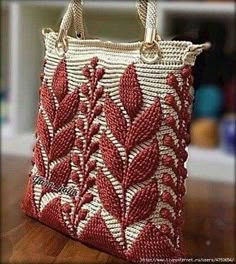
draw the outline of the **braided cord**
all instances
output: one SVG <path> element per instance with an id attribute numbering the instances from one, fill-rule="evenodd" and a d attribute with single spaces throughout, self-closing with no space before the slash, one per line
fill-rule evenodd
<path id="1" fill-rule="evenodd" d="M 85 34 L 83 18 L 83 4 L 81 0 L 72 0 L 70 3 L 61 23 L 59 35 L 59 41 L 62 36 L 66 36 L 69 29 L 72 23 L 73 20 L 74 23 L 74 27 L 77 37 L 83 39 L 85 38 Z M 157 8 L 156 1 L 154 0 L 137 0 L 137 11 L 140 19 L 142 23 L 145 28 L 151 28 L 156 29 L 157 25 Z M 160 39 L 158 35 L 156 35 L 156 39 Z"/>

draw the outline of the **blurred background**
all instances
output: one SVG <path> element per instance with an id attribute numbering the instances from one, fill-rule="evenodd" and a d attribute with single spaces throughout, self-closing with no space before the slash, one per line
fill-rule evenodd
<path id="1" fill-rule="evenodd" d="M 236 91 L 234 70 L 235 66 L 235 36 L 234 15 L 235 7 L 233 1 L 158 1 L 158 31 L 163 39 L 189 39 L 196 43 L 202 43 L 209 40 L 213 47 L 198 58 L 194 72 L 195 99 L 191 132 L 192 143 L 189 148 L 190 156 L 188 165 L 191 176 L 201 177 L 214 180 L 234 181 L 234 156 L 236 148 L 235 143 L 235 95 Z M 30 155 L 33 138 L 32 134 L 34 126 L 38 97 L 38 88 L 40 84 L 39 74 L 41 70 L 41 62 L 44 50 L 41 29 L 48 26 L 55 30 L 59 29 L 60 21 L 68 1 L 29 1 L 1 1 L 1 72 L 0 76 L 1 86 L 0 94 L 1 106 L 2 148 L 3 154 Z M 134 41 L 141 40 L 143 36 L 143 29 L 138 19 L 135 8 L 135 1 L 89 1 L 85 2 L 85 20 L 88 32 L 92 38 L 99 38 L 114 41 Z"/>
<path id="2" fill-rule="evenodd" d="M 234 249 L 235 241 L 234 215 L 235 203 L 234 198 L 235 170 L 234 158 L 236 151 L 236 122 L 235 51 L 235 1 L 202 1 L 180 1 L 158 1 L 158 32 L 164 40 L 176 39 L 181 40 L 190 40 L 196 43 L 211 42 L 212 48 L 198 57 L 194 71 L 194 80 L 195 96 L 191 129 L 191 143 L 189 147 L 189 158 L 188 162 L 189 178 L 187 189 L 188 193 L 185 206 L 186 210 L 185 240 L 188 246 L 188 252 L 191 256 L 226 257 L 233 257 L 235 253 Z M 17 195 L 16 202 L 11 202 L 11 207 L 6 204 L 4 214 L 6 220 L 7 230 L 4 236 L 9 237 L 8 230 L 16 226 L 15 219 L 19 219 L 18 224 L 24 219 L 21 212 L 15 209 L 24 186 L 22 178 L 26 179 L 34 139 L 33 135 L 34 131 L 40 81 L 41 64 L 44 54 L 43 38 L 41 32 L 42 28 L 49 27 L 57 31 L 68 1 L 38 1 L 34 0 L 22 1 L 6 1 L 1 1 L 1 47 L 0 97 L 1 105 L 1 114 L 0 118 L 1 128 L 3 164 L 3 179 L 2 195 L 9 194 L 10 186 L 15 186 L 13 192 Z M 85 22 L 90 37 L 119 42 L 131 42 L 143 39 L 143 29 L 136 13 L 135 1 L 97 1 L 85 0 Z"/>

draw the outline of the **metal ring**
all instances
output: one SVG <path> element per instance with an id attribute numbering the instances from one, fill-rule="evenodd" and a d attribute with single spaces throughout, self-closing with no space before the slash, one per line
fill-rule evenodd
<path id="1" fill-rule="evenodd" d="M 57 39 L 55 43 L 55 47 L 56 51 L 59 56 L 64 56 L 68 49 L 68 46 L 67 33 L 64 29 L 60 29 L 60 31 L 59 31 Z"/>
<path id="2" fill-rule="evenodd" d="M 68 42 L 66 38 L 64 36 L 61 41 L 57 40 L 59 41 L 56 41 L 55 45 L 56 51 L 59 56 L 64 56 L 68 49 Z"/>
<path id="3" fill-rule="evenodd" d="M 151 64 L 155 63 L 159 58 L 160 60 L 161 55 L 160 54 L 160 49 L 157 41 L 155 40 L 154 39 L 153 43 L 149 43 L 143 42 L 140 48 L 140 56 L 143 62 L 150 64 Z M 154 46 L 157 47 L 158 50 L 153 58 L 148 58 L 144 55 L 144 51 L 147 49 L 153 48 Z"/>

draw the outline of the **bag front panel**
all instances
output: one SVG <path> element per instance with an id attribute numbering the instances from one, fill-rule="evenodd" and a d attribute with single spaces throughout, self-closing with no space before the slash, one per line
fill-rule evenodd
<path id="1" fill-rule="evenodd" d="M 182 54 L 172 55 L 177 58 L 175 63 L 166 62 L 153 65 L 144 64 L 139 59 L 139 51 L 135 50 L 116 53 L 92 47 L 84 50 L 80 46 L 68 51 L 65 58 L 60 58 L 52 48 L 55 37 L 51 35 L 46 40 L 46 52 L 42 85 L 40 89 L 40 104 L 37 122 L 36 137 L 33 159 L 33 165 L 22 207 L 29 215 L 62 232 L 117 256 L 136 262 L 143 260 L 156 263 L 157 259 L 178 257 L 182 256 L 183 249 L 181 234 L 181 227 L 183 219 L 182 201 L 185 190 L 184 183 L 187 174 L 184 164 L 187 158 L 186 147 L 189 140 L 188 129 L 192 99 L 189 89 L 192 85 L 191 68 L 181 63 L 179 59 L 186 48 L 175 47 Z"/>

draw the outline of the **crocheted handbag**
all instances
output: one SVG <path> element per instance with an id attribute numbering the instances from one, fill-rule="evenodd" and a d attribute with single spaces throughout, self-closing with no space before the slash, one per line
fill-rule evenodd
<path id="1" fill-rule="evenodd" d="M 71 1 L 64 17 L 58 34 L 50 30 L 44 30 L 46 50 L 43 73 L 41 77 L 42 84 L 39 90 L 40 98 L 36 131 L 36 142 L 33 152 L 32 168 L 22 205 L 25 213 L 41 222 L 78 240 L 114 255 L 136 263 L 158 263 L 163 259 L 168 263 L 169 259 L 183 257 L 183 249 L 181 227 L 183 220 L 183 196 L 185 192 L 184 182 L 187 174 L 184 164 L 187 158 L 186 147 L 189 141 L 188 127 L 190 120 L 192 97 L 190 90 L 192 85 L 191 68 L 197 55 L 201 53 L 205 45 L 195 45 L 190 42 L 180 41 L 162 41 L 156 32 L 156 1 L 138 1 L 138 13 L 146 29 L 144 41 L 130 44 L 120 44 L 95 40 L 86 40 L 82 19 L 82 5 L 80 0 Z M 66 36 L 73 20 L 78 39 Z"/>

